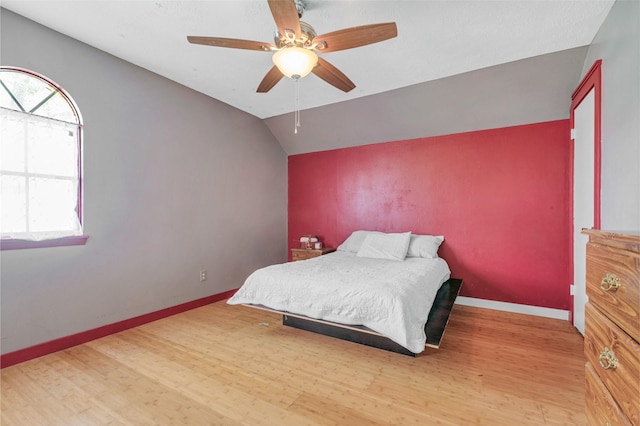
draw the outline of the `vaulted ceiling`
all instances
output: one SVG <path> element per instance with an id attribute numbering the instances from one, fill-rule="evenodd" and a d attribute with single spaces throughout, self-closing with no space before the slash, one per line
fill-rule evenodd
<path id="1" fill-rule="evenodd" d="M 307 0 L 302 20 L 312 25 L 319 34 L 360 25 L 393 21 L 397 23 L 398 37 L 389 40 L 349 50 L 325 53 L 321 56 L 346 74 L 357 85 L 353 91 L 345 93 L 311 75 L 299 81 L 299 100 L 304 119 L 301 137 L 294 139 L 290 114 L 295 106 L 294 81 L 284 78 L 269 93 L 256 93 L 257 86 L 272 65 L 271 53 L 197 45 L 187 43 L 187 35 L 213 36 L 273 42 L 275 24 L 266 0 L 130 0 L 110 1 L 44 0 L 2 0 L 3 7 L 76 39 L 182 84 L 263 119 L 288 153 L 307 152 L 326 148 L 318 138 L 328 139 L 320 130 L 346 109 L 358 115 L 358 108 L 371 104 L 377 109 L 396 92 L 415 97 L 416 90 L 428 99 L 432 90 L 445 90 L 443 81 L 455 81 L 459 84 L 474 86 L 463 77 L 472 72 L 551 55 L 551 68 L 541 70 L 545 77 L 566 81 L 569 86 L 579 77 L 584 53 L 580 48 L 590 44 L 613 4 L 613 0 L 567 1 L 414 0 Z M 329 143 L 329 148 L 355 144 L 346 140 L 340 143 Z M 488 78 L 504 79 L 503 73 L 489 72 Z M 325 108 L 335 104 L 343 104 L 331 113 Z M 345 121 L 344 126 L 358 126 L 357 121 Z M 317 128 L 312 137 L 310 128 Z"/>

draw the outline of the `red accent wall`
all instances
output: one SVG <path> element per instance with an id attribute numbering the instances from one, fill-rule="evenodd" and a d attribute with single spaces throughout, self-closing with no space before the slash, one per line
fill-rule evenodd
<path id="1" fill-rule="evenodd" d="M 359 229 L 444 235 L 445 239 L 439 253 L 450 265 L 452 276 L 464 279 L 461 295 L 470 297 L 567 310 L 570 309 L 569 287 L 571 274 L 570 164 L 569 119 L 549 122 L 402 141 L 290 156 L 288 161 L 289 185 L 289 247 L 297 247 L 300 235 L 311 233 L 320 236 L 325 245 L 336 247 L 353 231 Z"/>

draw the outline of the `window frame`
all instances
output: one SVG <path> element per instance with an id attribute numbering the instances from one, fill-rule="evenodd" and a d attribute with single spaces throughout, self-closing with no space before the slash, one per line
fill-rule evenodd
<path id="1" fill-rule="evenodd" d="M 83 144 L 84 140 L 83 133 L 83 122 L 81 113 L 76 103 L 67 91 L 61 86 L 44 75 L 28 69 L 12 66 L 0 66 L 0 70 L 20 73 L 25 74 L 42 81 L 53 88 L 63 97 L 70 107 L 77 121 L 77 156 L 78 178 L 77 201 L 77 210 L 78 220 L 84 232 L 84 191 Z M 36 241 L 17 238 L 4 238 L 0 237 L 0 251 L 11 250 L 36 248 L 57 247 L 62 246 L 85 245 L 90 236 L 83 234 L 81 235 L 68 236 Z"/>

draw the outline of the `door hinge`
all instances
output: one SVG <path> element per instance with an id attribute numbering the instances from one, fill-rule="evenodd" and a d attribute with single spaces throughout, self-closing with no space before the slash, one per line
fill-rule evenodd
<path id="1" fill-rule="evenodd" d="M 569 288 L 569 290 L 570 296 L 574 296 L 575 295 L 574 292 L 575 287 L 572 283 Z"/>
<path id="2" fill-rule="evenodd" d="M 572 128 L 570 130 L 570 138 L 571 140 L 575 140 L 575 130 L 576 129 Z"/>

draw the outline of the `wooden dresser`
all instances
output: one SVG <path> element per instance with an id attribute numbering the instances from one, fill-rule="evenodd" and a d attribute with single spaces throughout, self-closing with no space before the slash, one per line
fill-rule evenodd
<path id="1" fill-rule="evenodd" d="M 628 234 L 585 229 L 583 233 L 589 236 L 587 247 L 586 288 L 589 301 L 585 308 L 585 332 L 584 347 L 587 363 L 585 368 L 586 382 L 586 416 L 590 425 L 640 425 L 640 233 Z"/>

